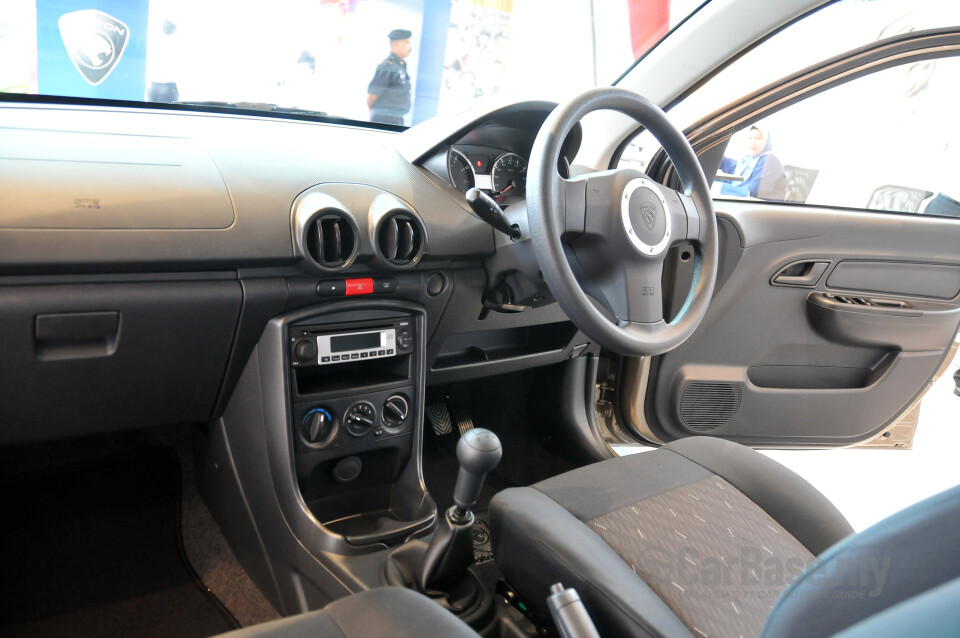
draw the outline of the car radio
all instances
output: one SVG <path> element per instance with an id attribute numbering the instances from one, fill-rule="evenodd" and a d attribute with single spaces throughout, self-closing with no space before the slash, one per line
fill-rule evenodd
<path id="1" fill-rule="evenodd" d="M 331 332 L 329 326 L 306 326 L 294 328 L 291 335 L 292 347 L 292 365 L 299 367 L 321 365 L 332 365 L 347 362 L 391 357 L 412 352 L 414 345 L 413 329 L 410 320 L 400 320 L 388 326 L 376 326 Z"/>

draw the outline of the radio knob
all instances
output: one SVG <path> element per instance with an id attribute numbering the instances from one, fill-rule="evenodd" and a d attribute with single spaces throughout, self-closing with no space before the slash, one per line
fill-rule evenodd
<path id="1" fill-rule="evenodd" d="M 317 355 L 317 346 L 314 340 L 310 339 L 301 339 L 296 342 L 294 346 L 294 354 L 297 360 L 303 361 L 314 360 Z"/>
<path id="2" fill-rule="evenodd" d="M 397 427 L 403 424 L 409 413 L 409 404 L 404 396 L 399 394 L 391 396 L 385 401 L 382 411 L 382 419 L 385 426 L 390 427 Z"/>

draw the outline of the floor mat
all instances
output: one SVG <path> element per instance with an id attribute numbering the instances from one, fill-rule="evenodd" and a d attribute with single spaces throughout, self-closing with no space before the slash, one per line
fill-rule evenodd
<path id="1" fill-rule="evenodd" d="M 180 538 L 180 476 L 177 456 L 170 450 L 155 448 L 106 462 L 6 480 L 0 486 L 5 521 L 0 531 L 0 632 L 5 636 L 208 636 L 237 628 L 237 623 L 218 601 L 206 591 L 183 556 Z"/>
<path id="2" fill-rule="evenodd" d="M 474 512 L 475 520 L 473 531 L 473 541 L 474 561 L 478 563 L 489 560 L 493 558 L 492 546 L 489 527 L 489 518 L 487 508 Z"/>

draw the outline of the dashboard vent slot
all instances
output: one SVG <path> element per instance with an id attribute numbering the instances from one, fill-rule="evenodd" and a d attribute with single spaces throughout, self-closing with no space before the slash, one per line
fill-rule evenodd
<path id="1" fill-rule="evenodd" d="M 680 402 L 680 412 L 682 421 L 689 429 L 699 432 L 709 432 L 717 429 L 729 422 L 738 410 L 741 400 L 741 389 L 739 384 L 733 383 L 698 381 L 692 381 L 684 388 Z"/>
<path id="2" fill-rule="evenodd" d="M 329 213 L 318 216 L 307 228 L 307 248 L 312 258 L 320 265 L 326 268 L 340 268 L 347 264 L 355 254 L 357 243 L 357 236 L 353 227 L 342 215 L 335 213 Z"/>
<path id="3" fill-rule="evenodd" d="M 399 213 L 387 217 L 382 223 L 378 233 L 377 244 L 383 258 L 393 265 L 402 266 L 413 264 L 422 256 L 424 241 L 422 228 L 418 220 L 406 213 Z"/>

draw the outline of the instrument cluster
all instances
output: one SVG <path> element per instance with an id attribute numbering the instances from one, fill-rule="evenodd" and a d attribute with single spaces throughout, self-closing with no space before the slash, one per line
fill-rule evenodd
<path id="1" fill-rule="evenodd" d="M 525 198 L 527 159 L 515 152 L 483 146 L 459 145 L 449 147 L 446 158 L 447 178 L 454 187 L 464 193 L 471 188 L 477 188 L 487 192 L 496 199 Z"/>

